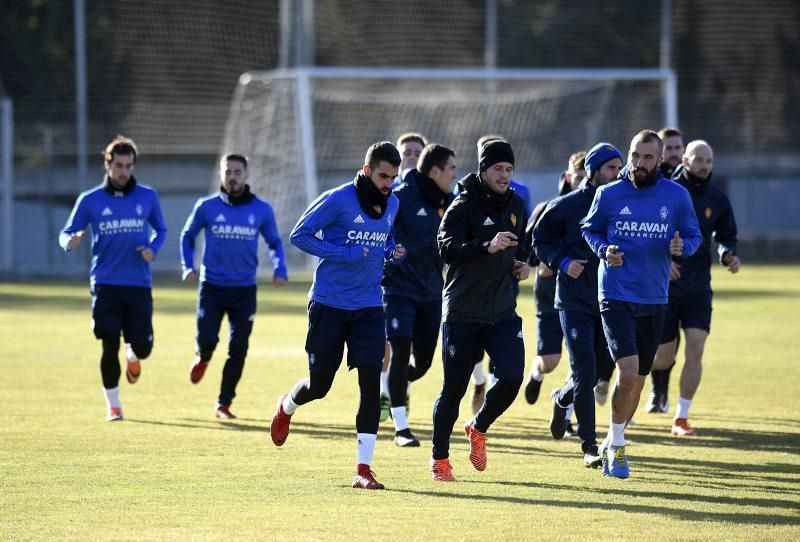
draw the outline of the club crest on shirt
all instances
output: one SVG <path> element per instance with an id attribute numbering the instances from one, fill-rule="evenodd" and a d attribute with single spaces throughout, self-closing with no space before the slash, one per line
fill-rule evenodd
<path id="1" fill-rule="evenodd" d="M 138 216 L 141 216 L 143 212 L 143 209 L 141 205 L 139 204 L 137 204 L 135 208 L 135 212 L 136 212 Z"/>
<path id="2" fill-rule="evenodd" d="M 707 207 L 705 210 L 704 214 L 706 219 L 709 219 L 711 216 L 713 212 L 712 208 L 711 207 Z"/>
<path id="3" fill-rule="evenodd" d="M 373 209 L 378 213 L 380 213 L 382 211 L 382 207 L 381 206 L 376 204 L 376 205 L 373 206 Z"/>
<path id="4" fill-rule="evenodd" d="M 512 226 L 516 226 L 517 220 L 517 219 L 516 215 L 512 213 L 510 218 L 512 225 Z"/>
<path id="5" fill-rule="evenodd" d="M 662 221 L 666 220 L 668 215 L 668 211 L 666 207 L 662 206 L 659 212 Z"/>
<path id="6" fill-rule="evenodd" d="M 443 208 L 439 208 L 441 209 L 438 209 L 438 214 L 440 218 L 442 218 L 445 212 Z"/>
<path id="7" fill-rule="evenodd" d="M 251 225 L 253 225 L 255 221 L 255 218 L 253 214 L 250 214 L 248 217 L 248 223 Z"/>

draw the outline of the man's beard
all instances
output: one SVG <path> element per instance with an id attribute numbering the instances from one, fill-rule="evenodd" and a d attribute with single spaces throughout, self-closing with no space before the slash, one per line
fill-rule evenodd
<path id="1" fill-rule="evenodd" d="M 637 188 L 642 188 L 654 185 L 660 175 L 657 165 L 652 170 L 648 171 L 646 175 L 637 179 L 637 172 L 647 171 L 642 168 L 636 168 L 631 170 L 629 176 L 630 179 Z"/>

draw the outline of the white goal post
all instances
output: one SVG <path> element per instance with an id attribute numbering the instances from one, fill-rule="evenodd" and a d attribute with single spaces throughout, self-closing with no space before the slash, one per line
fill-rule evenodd
<path id="1" fill-rule="evenodd" d="M 371 143 L 381 140 L 394 141 L 402 132 L 415 131 L 456 151 L 459 174 L 471 171 L 476 163 L 475 141 L 485 133 L 501 133 L 511 141 L 517 155 L 518 177 L 529 183 L 537 174 L 563 167 L 571 153 L 603 139 L 624 147 L 635 133 L 644 128 L 656 129 L 677 124 L 677 86 L 675 73 L 668 69 L 442 69 L 303 67 L 292 69 L 247 72 L 241 75 L 232 101 L 221 153 L 238 152 L 250 156 L 250 182 L 252 190 L 269 201 L 275 210 L 280 232 L 285 237 L 307 204 L 321 192 L 352 179 Z"/>

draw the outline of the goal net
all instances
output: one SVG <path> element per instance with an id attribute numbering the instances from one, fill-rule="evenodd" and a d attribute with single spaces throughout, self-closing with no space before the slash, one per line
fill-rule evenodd
<path id="1" fill-rule="evenodd" d="M 414 131 L 455 150 L 459 176 L 477 168 L 477 138 L 488 133 L 502 134 L 513 146 L 516 157 L 515 179 L 528 185 L 534 195 L 552 196 L 557 176 L 573 152 L 589 148 L 598 141 L 609 141 L 625 149 L 632 136 L 643 128 L 657 129 L 675 121 L 674 75 L 668 70 L 447 70 L 355 68 L 304 68 L 263 72 L 248 72 L 241 76 L 232 101 L 222 151 L 248 154 L 251 189 L 272 204 L 291 264 L 307 262 L 295 249 L 288 248 L 288 234 L 309 202 L 321 192 L 352 180 L 370 144 L 383 140 L 394 141 L 403 132 Z"/>

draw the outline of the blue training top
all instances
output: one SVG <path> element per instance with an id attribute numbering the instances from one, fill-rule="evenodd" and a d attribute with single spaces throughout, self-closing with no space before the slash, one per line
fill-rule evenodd
<path id="1" fill-rule="evenodd" d="M 156 191 L 149 187 L 136 183 L 132 177 L 128 183 L 134 183 L 133 188 L 125 191 L 110 190 L 101 185 L 81 193 L 59 237 L 59 242 L 64 251 L 69 251 L 68 244 L 72 235 L 90 226 L 92 231 L 91 244 L 92 257 L 90 271 L 90 283 L 93 288 L 97 284 L 143 287 L 152 287 L 150 266 L 137 249 L 147 247 L 157 254 L 165 240 L 167 231 Z"/>
<path id="2" fill-rule="evenodd" d="M 683 256 L 689 256 L 696 251 L 702 240 L 693 206 L 688 191 L 673 181 L 660 177 L 654 185 L 639 189 L 629 179 L 625 178 L 598 188 L 588 214 L 583 221 L 582 232 L 584 238 L 601 261 L 598 271 L 598 298 L 647 304 L 667 304 L 671 258 L 669 250 L 670 241 L 677 230 L 683 240 Z M 624 254 L 622 266 L 611 267 L 606 260 L 606 250 L 609 245 L 617 245 Z"/>
<path id="3" fill-rule="evenodd" d="M 274 278 L 288 279 L 283 246 L 278 232 L 272 207 L 266 202 L 254 196 L 249 201 L 233 204 L 224 192 L 198 200 L 182 231 L 180 243 L 183 273 L 194 269 L 195 240 L 200 231 L 205 229 L 205 246 L 199 280 L 219 286 L 250 286 L 257 284 L 258 250 L 259 232 L 269 246 Z"/>
<path id="4" fill-rule="evenodd" d="M 386 211 L 381 218 L 373 219 L 361 208 L 354 183 L 350 182 L 322 194 L 310 204 L 295 226 L 290 237 L 291 243 L 305 252 L 320 258 L 309 294 L 310 299 L 329 306 L 349 310 L 382 306 L 381 281 L 384 261 L 392 258 L 395 245 L 392 234 L 392 229 L 399 205 L 398 199 L 392 194 L 389 198 Z M 362 254 L 365 246 L 369 251 L 367 255 Z"/>

